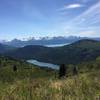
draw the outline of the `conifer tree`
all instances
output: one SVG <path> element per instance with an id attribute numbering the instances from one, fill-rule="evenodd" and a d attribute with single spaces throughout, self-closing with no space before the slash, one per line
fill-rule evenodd
<path id="1" fill-rule="evenodd" d="M 61 78 L 65 76 L 66 74 L 66 68 L 65 64 L 61 64 L 59 70 L 59 78 Z"/>
<path id="2" fill-rule="evenodd" d="M 73 75 L 77 75 L 78 74 L 78 70 L 76 66 L 74 66 L 73 71 Z"/>
<path id="3" fill-rule="evenodd" d="M 16 72 L 17 70 L 17 69 L 16 65 L 13 65 L 13 71 Z"/>

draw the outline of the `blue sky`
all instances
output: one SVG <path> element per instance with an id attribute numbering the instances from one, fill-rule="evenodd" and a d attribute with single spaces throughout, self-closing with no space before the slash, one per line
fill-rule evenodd
<path id="1" fill-rule="evenodd" d="M 9 40 L 15 38 L 21 39 L 24 38 L 34 37 L 38 37 L 51 36 L 49 37 L 56 36 L 69 36 L 71 35 L 78 36 L 96 37 L 100 37 L 100 0 L 0 0 L 0 40 L 7 39 L 5 40 Z"/>

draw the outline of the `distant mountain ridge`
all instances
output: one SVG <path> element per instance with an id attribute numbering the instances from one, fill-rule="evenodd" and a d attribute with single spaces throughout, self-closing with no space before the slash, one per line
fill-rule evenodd
<path id="1" fill-rule="evenodd" d="M 73 36 L 67 37 L 59 36 L 58 37 L 54 37 L 50 38 L 49 37 L 45 37 L 38 39 L 33 38 L 28 40 L 23 41 L 21 40 L 15 39 L 11 41 L 7 42 L 3 42 L 3 44 L 10 45 L 10 46 L 23 47 L 29 45 L 45 45 L 43 46 L 48 45 L 60 44 L 71 43 L 77 41 L 81 39 L 84 39 L 79 37 Z"/>
<path id="2" fill-rule="evenodd" d="M 24 41 L 16 39 L 15 39 L 11 41 L 7 42 L 3 41 L 2 43 L 10 46 L 21 47 L 23 47 L 29 45 L 42 45 L 43 46 L 48 45 L 52 45 L 61 44 L 72 43 L 82 39 L 92 39 L 100 41 L 100 38 L 93 38 L 81 37 L 71 36 L 67 37 L 59 36 L 58 37 L 54 37 L 50 38 L 49 37 L 45 37 L 38 39 L 33 38 L 26 40 L 22 40 Z"/>
<path id="3" fill-rule="evenodd" d="M 82 40 L 80 40 L 76 42 L 69 45 L 66 45 L 62 47 L 56 47 L 54 48 L 37 45 L 31 45 L 20 48 L 12 51 L 8 53 L 5 54 L 8 56 L 10 56 L 15 58 L 20 59 L 26 60 L 33 59 L 45 62 L 48 62 L 56 64 L 63 64 L 61 63 L 70 64 L 76 64 L 81 62 L 90 61 L 88 60 L 93 60 L 98 56 L 100 56 L 100 42 L 98 41 L 86 39 Z"/>

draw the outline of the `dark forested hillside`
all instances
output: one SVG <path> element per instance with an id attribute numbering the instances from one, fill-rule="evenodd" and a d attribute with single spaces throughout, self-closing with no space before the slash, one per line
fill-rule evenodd
<path id="1" fill-rule="evenodd" d="M 15 49 L 15 47 L 7 46 L 9 45 L 0 44 L 0 53 L 3 53 L 8 51 L 11 50 Z"/>
<path id="2" fill-rule="evenodd" d="M 12 52 L 6 53 L 7 56 L 9 56 L 20 59 L 35 59 L 41 61 L 53 63 L 58 64 L 64 63 L 67 64 L 71 64 L 71 63 L 75 64 L 85 61 L 93 60 L 98 56 L 100 56 L 100 42 L 94 40 L 90 40 L 86 39 L 84 40 L 80 40 L 76 42 L 69 45 L 68 45 L 61 47 L 57 47 L 53 48 L 41 46 L 31 46 L 33 45 L 23 47 L 23 48 L 18 49 Z"/>

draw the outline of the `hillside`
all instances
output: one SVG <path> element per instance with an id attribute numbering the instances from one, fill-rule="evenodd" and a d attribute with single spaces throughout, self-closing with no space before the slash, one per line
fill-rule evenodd
<path id="1" fill-rule="evenodd" d="M 81 40 L 66 46 L 61 47 L 57 47 L 53 48 L 41 46 L 37 45 L 39 46 L 34 45 L 26 46 L 22 48 L 20 48 L 14 51 L 8 53 L 5 55 L 20 59 L 35 59 L 40 61 L 53 63 L 55 64 L 59 64 L 63 63 L 68 64 L 76 64 L 81 62 L 90 61 L 88 60 L 93 60 L 98 56 L 100 55 L 100 42 L 94 40 L 90 40 L 86 39 L 85 40 Z"/>
<path id="2" fill-rule="evenodd" d="M 71 71 L 72 65 L 69 65 L 69 69 L 66 74 L 66 77 L 63 79 L 59 80 L 57 77 L 58 76 L 57 72 L 53 71 L 49 69 L 42 69 L 35 66 L 22 61 L 19 61 L 14 59 L 2 57 L 0 57 L 0 62 L 1 60 L 0 67 L 0 100 L 77 100 L 75 99 L 82 100 L 94 100 L 100 96 L 100 57 L 99 57 L 94 61 L 90 63 L 85 63 L 78 65 L 78 75 L 74 76 L 71 74 L 69 73 L 73 73 Z M 13 70 L 13 65 L 15 65 L 17 66 L 17 70 L 15 73 Z M 99 100 L 98 98 L 97 100 Z M 55 76 L 56 75 L 56 78 Z"/>
<path id="3" fill-rule="evenodd" d="M 7 46 L 9 45 L 0 44 L 0 53 L 4 53 L 9 51 L 15 49 L 15 47 Z"/>

